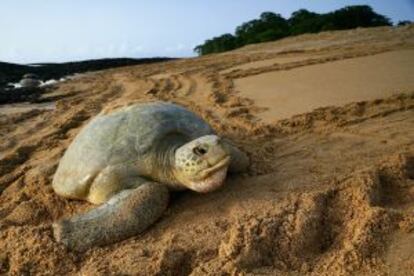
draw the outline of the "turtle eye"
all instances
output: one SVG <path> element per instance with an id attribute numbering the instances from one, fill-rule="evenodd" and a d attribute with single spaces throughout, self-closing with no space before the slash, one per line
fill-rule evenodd
<path id="1" fill-rule="evenodd" d="M 193 149 L 193 153 L 197 155 L 198 156 L 202 156 L 207 153 L 207 149 L 203 147 L 199 146 L 197 146 Z"/>

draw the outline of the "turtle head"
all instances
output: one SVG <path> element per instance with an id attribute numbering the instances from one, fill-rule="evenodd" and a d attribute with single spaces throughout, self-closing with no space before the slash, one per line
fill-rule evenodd
<path id="1" fill-rule="evenodd" d="M 186 187 L 197 192 L 201 192 L 203 193 L 212 191 L 220 187 L 224 182 L 229 164 L 230 164 L 230 154 L 225 149 L 219 137 L 215 135 L 206 135 L 191 141 L 178 148 L 175 152 L 175 160 L 174 173 L 177 180 Z"/>

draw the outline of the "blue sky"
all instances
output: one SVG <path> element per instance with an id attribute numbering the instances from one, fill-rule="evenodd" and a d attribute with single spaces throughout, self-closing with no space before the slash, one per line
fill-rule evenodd
<path id="1" fill-rule="evenodd" d="M 405 19 L 414 20 L 414 0 L 368 0 L 364 1 L 350 0 L 242 0 L 235 1 L 219 0 L 155 0 L 149 1 L 129 0 L 0 0 L 0 33 L 1 37 L 0 50 L 0 61 L 23 63 L 48 62 L 57 62 L 108 57 L 139 57 L 168 56 L 183 57 L 194 56 L 192 49 L 206 39 L 228 32 L 232 33 L 239 24 L 258 17 L 263 11 L 271 11 L 282 14 L 287 19 L 293 11 L 303 8 L 320 13 L 334 10 L 348 5 L 367 4 L 373 7 L 375 11 L 389 17 L 395 22 Z"/>

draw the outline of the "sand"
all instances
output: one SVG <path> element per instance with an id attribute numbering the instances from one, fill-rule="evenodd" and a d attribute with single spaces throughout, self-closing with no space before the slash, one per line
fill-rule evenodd
<path id="1" fill-rule="evenodd" d="M 414 50 L 399 50 L 363 57 L 354 58 L 326 63 L 322 59 L 321 64 L 299 67 L 285 71 L 274 71 L 235 80 L 235 89 L 240 91 L 241 95 L 254 100 L 257 105 L 268 109 L 259 116 L 265 120 L 272 120 L 285 119 L 297 114 L 305 113 L 322 106 L 338 106 L 357 101 L 367 101 L 391 96 L 396 94 L 409 92 L 414 86 L 413 70 L 414 66 Z"/>
<path id="2" fill-rule="evenodd" d="M 38 108 L 0 115 L 0 274 L 21 275 L 35 274 L 52 275 L 347 275 L 414 275 L 414 85 L 404 75 L 412 72 L 412 51 L 414 47 L 414 26 L 399 28 L 378 28 L 300 36 L 276 42 L 250 46 L 228 53 L 162 63 L 113 69 L 57 85 L 53 94 L 57 101 L 54 110 Z M 252 162 L 248 172 L 240 175 L 229 175 L 225 187 L 211 194 L 198 194 L 188 191 L 174 194 L 168 210 L 157 223 L 141 234 L 119 243 L 81 253 L 70 252 L 52 238 L 51 222 L 93 208 L 89 203 L 59 198 L 50 187 L 59 160 L 70 143 L 88 121 L 101 111 L 109 112 L 121 106 L 152 100 L 167 100 L 186 106 L 207 120 L 219 134 L 230 139 L 247 152 Z M 286 96 L 282 113 L 278 97 L 263 101 L 265 94 L 272 91 L 272 87 L 291 89 L 292 100 Z M 296 75 L 313 88 L 295 89 Z M 274 59 L 285 57 L 285 63 L 275 63 Z M 359 93 L 354 87 L 361 85 L 364 92 Z M 357 78 L 364 72 L 364 80 Z M 389 81 L 375 81 L 379 77 Z M 335 78 L 346 81 L 336 83 Z"/>
<path id="3" fill-rule="evenodd" d="M 55 107 L 54 103 L 48 102 L 46 103 L 36 103 L 38 104 L 32 103 L 18 103 L 10 104 L 0 105 L 0 114 L 8 115 L 16 113 L 22 113 L 30 111 L 34 109 L 54 109 Z"/>

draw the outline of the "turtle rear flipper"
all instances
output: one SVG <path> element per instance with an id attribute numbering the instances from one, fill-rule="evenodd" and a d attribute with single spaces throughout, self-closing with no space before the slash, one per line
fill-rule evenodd
<path id="1" fill-rule="evenodd" d="M 134 189 L 125 190 L 117 194 L 104 204 L 86 213 L 62 220 L 53 224 L 54 235 L 56 240 L 62 243 L 70 249 L 77 251 L 83 251 L 95 246 L 102 246 L 126 239 L 142 232 L 159 218 L 167 207 L 168 203 L 169 193 L 166 186 L 155 182 L 148 182 Z"/>

